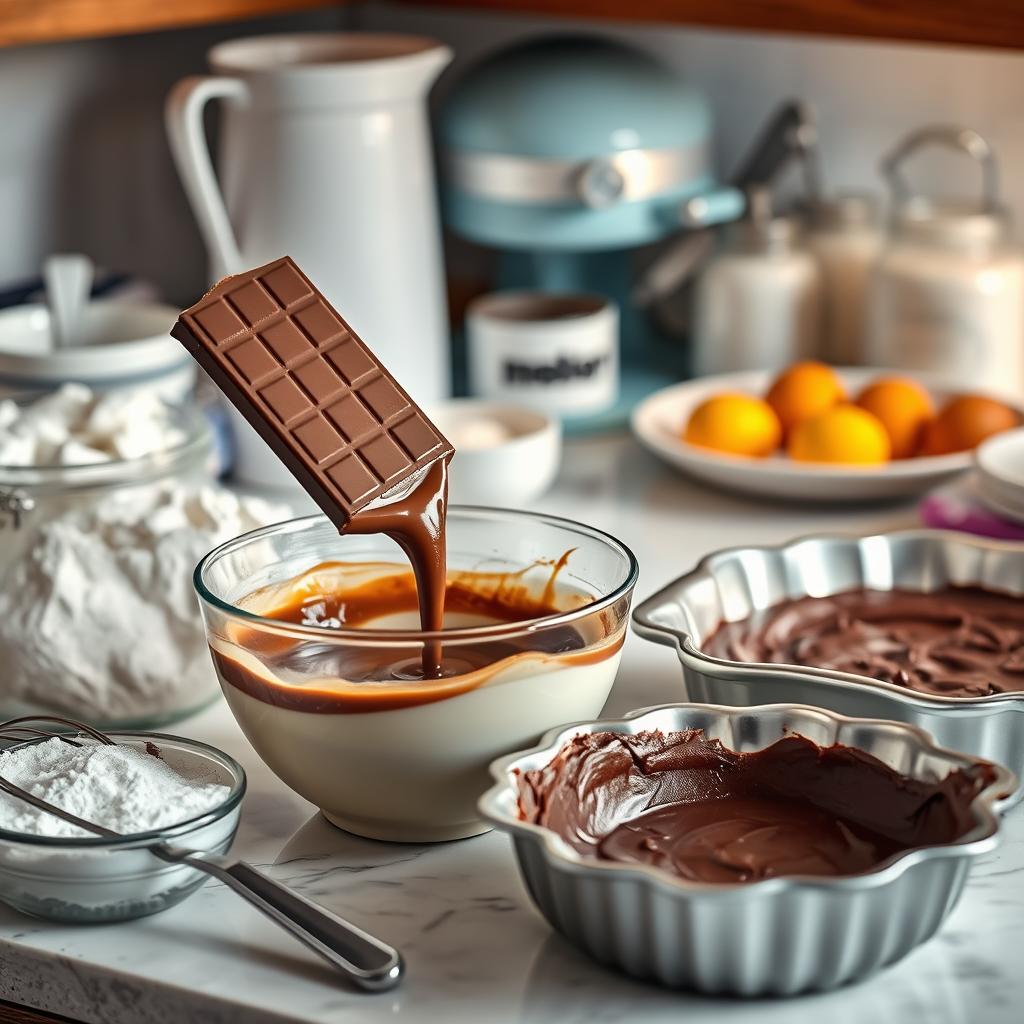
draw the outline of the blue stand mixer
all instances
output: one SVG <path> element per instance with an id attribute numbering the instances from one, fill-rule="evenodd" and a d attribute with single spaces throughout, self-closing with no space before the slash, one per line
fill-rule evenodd
<path id="1" fill-rule="evenodd" d="M 599 292 L 619 304 L 622 320 L 622 386 L 617 406 L 574 426 L 595 427 L 621 423 L 637 400 L 651 390 L 682 377 L 686 362 L 682 345 L 658 340 L 645 314 L 631 301 L 635 274 L 634 251 L 680 232 L 736 219 L 745 209 L 741 190 L 717 182 L 711 169 L 711 113 L 704 97 L 658 61 L 637 50 L 599 37 L 555 36 L 512 46 L 471 69 L 451 91 L 442 109 L 439 127 L 445 222 L 467 239 L 501 250 L 497 286 L 556 292 Z"/>

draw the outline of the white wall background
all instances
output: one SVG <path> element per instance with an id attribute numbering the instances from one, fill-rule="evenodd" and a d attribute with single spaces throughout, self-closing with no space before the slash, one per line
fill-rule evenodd
<path id="1" fill-rule="evenodd" d="M 597 21 L 582 24 L 587 31 L 612 34 L 654 52 L 705 91 L 713 106 L 717 123 L 716 150 L 720 173 L 731 172 L 776 104 L 790 97 L 811 102 L 817 114 L 826 181 L 830 187 L 883 188 L 877 170 L 879 156 L 909 129 L 934 121 L 959 122 L 982 132 L 996 148 L 1002 165 L 1005 199 L 1024 223 L 1024 54 L 978 49 L 839 41 L 816 38 L 656 27 L 635 28 L 615 22 Z M 551 28 L 580 29 L 581 22 L 515 17 L 469 16 L 457 11 L 419 11 L 393 2 L 369 5 L 356 15 L 361 27 L 421 32 L 453 44 L 459 57 L 440 84 L 450 81 L 462 65 L 508 42 Z M 923 157 L 911 170 L 925 186 L 944 193 L 977 188 L 977 173 L 957 156 Z"/>
<path id="2" fill-rule="evenodd" d="M 83 250 L 108 268 L 131 271 L 159 283 L 171 298 L 183 304 L 193 302 L 206 283 L 205 255 L 168 151 L 163 128 L 163 100 L 173 83 L 183 76 L 204 72 L 204 53 L 218 41 L 247 33 L 339 27 L 343 14 L 327 11 L 289 18 L 162 33 L 17 48 L 0 48 L 0 287 L 37 274 L 42 257 L 51 251 Z"/>
<path id="3" fill-rule="evenodd" d="M 43 255 L 56 249 L 81 248 L 109 266 L 134 271 L 159 282 L 174 301 L 191 301 L 205 281 L 203 252 L 167 152 L 162 123 L 162 99 L 176 78 L 203 70 L 203 54 L 215 41 L 250 32 L 340 26 L 353 14 L 323 12 L 294 18 L 123 38 L 0 50 L 0 285 L 35 272 Z M 906 130 L 930 120 L 960 121 L 982 131 L 996 147 L 1002 163 L 1005 198 L 1024 222 L 1024 55 L 967 49 L 846 42 L 651 27 L 636 29 L 605 22 L 592 25 L 595 31 L 616 33 L 661 55 L 708 92 L 717 116 L 716 150 L 721 171 L 729 172 L 775 103 L 793 95 L 812 102 L 817 109 L 827 180 L 832 186 L 881 186 L 875 170 L 880 153 Z M 454 70 L 499 44 L 560 23 L 537 19 L 481 17 L 458 12 L 424 12 L 380 2 L 353 15 L 361 27 L 424 32 L 453 43 L 459 54 Z M 967 191 L 974 186 L 971 169 L 947 158 L 933 162 L 943 189 Z"/>

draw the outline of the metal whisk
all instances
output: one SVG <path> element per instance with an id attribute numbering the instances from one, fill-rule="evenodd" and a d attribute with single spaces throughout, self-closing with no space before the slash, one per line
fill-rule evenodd
<path id="1" fill-rule="evenodd" d="M 340 917 L 310 901 L 245 862 L 177 847 L 160 841 L 145 847 L 162 861 L 187 865 L 218 879 L 342 973 L 357 986 L 368 991 L 382 991 L 395 987 L 404 973 L 404 962 L 397 950 Z M 25 716 L 0 723 L 0 741 L 31 742 L 55 737 L 73 746 L 81 746 L 84 738 L 106 745 L 116 745 L 116 741 L 105 734 L 80 722 L 56 716 Z M 0 775 L 0 790 L 35 807 L 97 836 L 118 838 L 121 834 L 77 816 L 30 793 Z M 48 723 L 51 728 L 40 728 L 32 723 Z"/>

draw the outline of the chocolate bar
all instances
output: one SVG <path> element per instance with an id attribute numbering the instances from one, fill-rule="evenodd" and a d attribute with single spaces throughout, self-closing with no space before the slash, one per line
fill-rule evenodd
<path id="1" fill-rule="evenodd" d="M 287 256 L 264 266 L 222 280 L 196 304 L 182 313 L 172 331 L 339 529 L 344 528 L 353 514 L 439 459 L 450 457 L 455 450 L 293 261 Z"/>

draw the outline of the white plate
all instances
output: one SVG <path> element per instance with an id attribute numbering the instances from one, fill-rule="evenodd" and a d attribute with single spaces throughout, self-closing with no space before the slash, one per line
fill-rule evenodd
<path id="1" fill-rule="evenodd" d="M 715 452 L 688 444 L 681 438 L 690 413 L 702 400 L 724 391 L 739 391 L 762 397 L 777 374 L 765 371 L 752 371 L 700 378 L 668 387 L 648 397 L 633 411 L 632 429 L 642 444 L 667 462 L 691 476 L 729 490 L 773 498 L 839 502 L 851 502 L 912 496 L 925 492 L 971 467 L 972 452 L 894 461 L 881 466 L 847 466 L 800 463 L 779 455 L 756 459 Z M 877 377 L 901 375 L 901 371 L 867 368 L 836 368 L 842 382 L 849 394 L 854 394 Z M 914 374 L 930 390 L 938 405 L 957 389 L 933 384 L 926 375 Z"/>
<path id="2" fill-rule="evenodd" d="M 978 474 L 979 492 L 982 500 L 998 514 L 1019 523 L 1024 521 L 1024 427 L 1002 433 L 983 442 L 973 454 Z"/>

